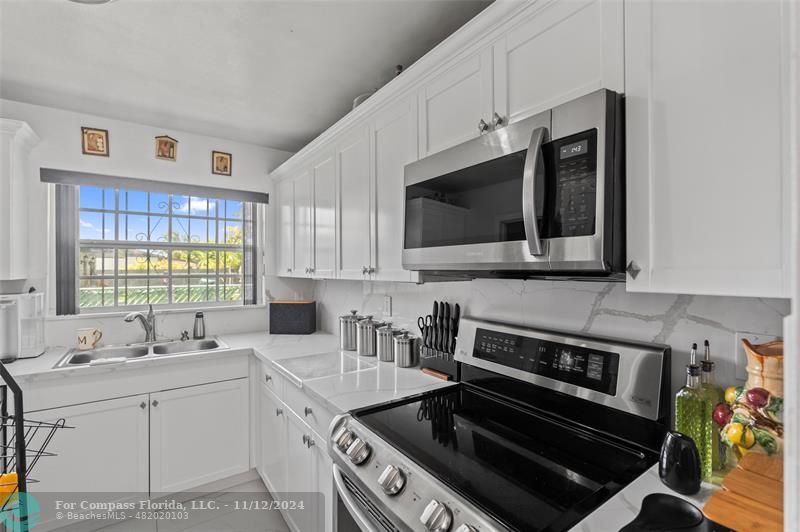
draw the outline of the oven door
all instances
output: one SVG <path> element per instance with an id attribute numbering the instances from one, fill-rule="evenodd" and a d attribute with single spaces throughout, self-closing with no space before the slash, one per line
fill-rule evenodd
<path id="1" fill-rule="evenodd" d="M 609 91 L 601 90 L 408 165 L 405 169 L 405 208 L 403 264 L 406 269 L 435 272 L 462 271 L 537 272 L 541 274 L 583 272 L 606 273 L 619 266 L 613 258 L 612 245 L 621 245 L 621 238 L 612 238 L 614 230 L 621 231 L 621 158 L 614 155 L 622 148 L 617 133 L 621 125 L 618 116 L 621 109 L 620 96 Z"/>
<path id="2" fill-rule="evenodd" d="M 369 492 L 362 487 L 359 482 L 352 479 L 335 463 L 333 467 L 334 484 L 336 489 L 334 493 L 334 532 L 403 532 L 411 530 L 404 526 L 399 526 L 393 522 L 379 505 L 371 499 Z"/>

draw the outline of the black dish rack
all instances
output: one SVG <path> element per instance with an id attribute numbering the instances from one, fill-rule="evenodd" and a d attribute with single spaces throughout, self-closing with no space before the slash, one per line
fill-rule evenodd
<path id="1" fill-rule="evenodd" d="M 23 392 L 4 364 L 0 362 L 0 443 L 2 447 L 2 477 L 0 477 L 0 512 L 16 512 L 15 521 L 19 523 L 19 531 L 28 531 L 27 521 L 28 513 L 26 498 L 19 495 L 28 493 L 28 486 L 39 481 L 29 476 L 41 458 L 55 456 L 55 454 L 46 450 L 57 430 L 67 427 L 64 418 L 52 422 L 36 421 L 24 418 Z M 9 478 L 9 473 L 16 473 L 16 479 Z M 13 408 L 13 414 L 8 411 Z"/>

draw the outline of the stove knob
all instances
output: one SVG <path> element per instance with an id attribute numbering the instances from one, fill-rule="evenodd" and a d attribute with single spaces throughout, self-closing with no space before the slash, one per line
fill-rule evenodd
<path id="1" fill-rule="evenodd" d="M 345 427 L 341 427 L 333 436 L 333 440 L 336 446 L 341 452 L 346 453 L 350 445 L 354 441 L 355 437 L 354 433 Z"/>
<path id="2" fill-rule="evenodd" d="M 360 465 L 366 461 L 370 457 L 371 450 L 368 444 L 359 438 L 355 438 L 347 449 L 347 455 L 353 464 Z"/>
<path id="3" fill-rule="evenodd" d="M 404 473 L 397 467 L 390 464 L 384 470 L 378 479 L 378 482 L 385 494 L 391 496 L 397 495 L 404 487 L 406 480 Z"/>
<path id="4" fill-rule="evenodd" d="M 462 524 L 454 531 L 457 532 L 478 532 L 477 529 L 470 525 L 466 524 Z"/>
<path id="5" fill-rule="evenodd" d="M 452 513 L 449 508 L 445 504 L 433 499 L 426 507 L 421 515 L 420 520 L 428 532 L 448 532 L 452 524 Z"/>

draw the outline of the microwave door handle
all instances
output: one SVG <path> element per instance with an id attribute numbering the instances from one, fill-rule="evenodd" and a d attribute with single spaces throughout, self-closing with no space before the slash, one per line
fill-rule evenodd
<path id="1" fill-rule="evenodd" d="M 536 216 L 536 177 L 543 173 L 544 165 L 542 154 L 542 145 L 547 132 L 547 128 L 539 127 L 533 131 L 526 155 L 523 177 L 523 188 L 522 201 L 524 226 L 530 254 L 538 257 L 543 254 L 542 245 L 539 234 Z"/>

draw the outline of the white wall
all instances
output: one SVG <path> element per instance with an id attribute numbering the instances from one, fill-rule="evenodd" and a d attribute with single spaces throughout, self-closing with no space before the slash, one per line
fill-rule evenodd
<path id="1" fill-rule="evenodd" d="M 735 333 L 739 331 L 781 336 L 782 320 L 789 312 L 789 300 L 654 294 L 626 293 L 624 283 L 527 280 L 484 280 L 465 282 L 433 283 L 418 285 L 408 283 L 385 283 L 354 281 L 316 281 L 314 295 L 318 303 L 319 329 L 338 333 L 338 317 L 353 309 L 381 318 L 385 294 L 392 296 L 393 318 L 386 318 L 399 326 L 407 326 L 417 335 L 416 317 L 431 313 L 433 300 L 460 304 L 464 315 L 499 321 L 672 345 L 672 385 L 675 390 L 684 384 L 689 350 L 692 343 L 709 339 L 715 359 L 718 381 L 725 386 L 736 382 L 735 354 L 736 350 Z"/>
<path id="2" fill-rule="evenodd" d="M 39 168 L 50 168 L 227 188 L 270 192 L 271 186 L 266 175 L 293 154 L 288 152 L 230 140 L 159 128 L 92 115 L 0 99 L 0 116 L 27 122 L 42 140 L 32 151 L 28 171 L 28 217 L 30 274 L 25 284 L 0 283 L 0 293 L 16 292 L 31 286 L 46 291 L 53 243 L 50 234 L 48 186 L 39 181 Z M 106 317 L 86 316 L 67 318 L 52 317 L 48 320 L 47 339 L 50 345 L 63 345 L 71 343 L 76 327 L 95 326 L 104 328 L 106 343 L 126 342 L 140 339 L 141 333 L 138 326 L 123 323 L 119 315 Z M 264 307 L 255 309 L 219 310 L 206 313 L 207 328 L 210 334 L 261 329 L 266 329 L 267 311 Z M 109 131 L 109 157 L 83 155 L 81 151 L 81 126 L 105 129 Z M 309 282 L 268 278 L 265 289 L 275 297 L 310 296 L 311 286 Z M 161 333 L 166 336 L 177 336 L 181 330 L 191 329 L 193 312 L 175 312 L 160 317 Z M 154 159 L 154 136 L 169 135 L 179 141 L 176 162 Z M 232 176 L 220 176 L 211 174 L 211 150 L 225 151 L 233 155 Z"/>

